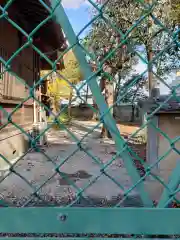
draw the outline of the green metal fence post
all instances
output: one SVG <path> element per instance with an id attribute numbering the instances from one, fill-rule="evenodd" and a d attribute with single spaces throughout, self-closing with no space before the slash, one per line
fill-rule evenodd
<path id="1" fill-rule="evenodd" d="M 57 0 L 51 0 L 51 4 L 53 9 L 55 9 L 54 14 L 57 23 L 61 25 L 70 45 L 75 46 L 73 49 L 75 55 L 80 64 L 81 70 L 87 80 L 92 74 L 90 67 L 87 62 L 84 54 L 81 48 L 78 44 L 76 36 L 63 8 L 61 3 L 57 6 Z M 121 154 L 128 173 L 132 180 L 133 184 L 137 184 L 137 188 L 144 204 L 144 206 L 152 206 L 152 202 L 149 197 L 145 189 L 144 184 L 139 175 L 133 163 L 132 159 L 128 154 L 127 150 L 123 150 L 125 151 Z M 115 141 L 118 151 L 121 152 L 124 146 L 124 141 L 122 137 L 119 132 L 119 130 L 116 125 L 115 121 L 109 112 L 103 116 L 104 121 L 113 138 Z M 102 116 L 108 109 L 96 80 L 95 75 L 88 83 L 89 86 L 92 92 L 97 104 Z"/>

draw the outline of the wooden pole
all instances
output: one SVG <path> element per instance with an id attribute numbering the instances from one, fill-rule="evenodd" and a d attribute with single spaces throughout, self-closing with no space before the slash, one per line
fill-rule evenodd
<path id="1" fill-rule="evenodd" d="M 38 123 L 37 122 L 37 111 L 36 106 L 36 102 L 33 98 L 33 110 L 34 120 L 34 124 Z M 36 91 L 34 88 L 34 94 L 36 97 Z M 35 83 L 34 84 L 35 86 Z"/>
<path id="2" fill-rule="evenodd" d="M 152 64 L 148 64 L 151 63 L 152 63 L 153 57 L 152 40 L 151 35 L 152 31 L 151 31 L 152 29 L 153 21 L 151 17 L 149 15 L 148 20 L 148 32 L 150 39 L 148 43 L 147 51 L 148 65 L 148 83 L 149 97 L 153 96 L 152 95 L 153 83 L 153 73 Z M 148 5 L 150 6 L 152 4 L 152 0 L 147 0 Z"/>

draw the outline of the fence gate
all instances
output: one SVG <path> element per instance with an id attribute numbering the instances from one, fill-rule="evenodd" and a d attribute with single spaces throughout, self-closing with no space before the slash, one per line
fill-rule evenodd
<path id="1" fill-rule="evenodd" d="M 124 1 L 97 1 L 89 0 L 82 3 L 88 7 L 91 20 L 84 27 L 80 33 L 76 36 L 66 14 L 61 1 L 53 0 L 26 1 L 14 0 L 0 1 L 0 45 L 11 52 L 10 57 L 0 56 L 0 60 L 3 67 L 0 79 L 8 72 L 15 76 L 21 85 L 24 84 L 27 98 L 17 100 L 0 98 L 2 115 L 7 117 L 1 125 L 0 141 L 1 173 L 0 184 L 1 204 L 0 213 L 1 217 L 0 230 L 1 238 L 19 239 L 23 238 L 38 239 L 44 238 L 53 239 L 88 239 L 119 238 L 178 238 L 180 233 L 179 208 L 179 190 L 180 168 L 179 162 L 180 146 L 179 139 L 180 127 L 179 116 L 180 112 L 178 91 L 179 83 L 172 87 L 170 83 L 174 76 L 174 69 L 179 68 L 179 24 L 172 18 L 177 15 L 175 5 L 170 5 L 169 1 L 146 1 L 140 0 Z M 35 93 L 39 87 L 52 72 L 57 72 L 58 77 L 64 79 L 77 93 L 75 98 L 81 98 L 80 90 L 84 87 L 77 88 L 61 71 L 57 70 L 57 63 L 62 60 L 64 55 L 72 50 L 79 63 L 80 69 L 92 93 L 95 104 L 86 104 L 90 112 L 99 111 L 99 120 L 84 121 L 71 119 L 68 124 L 63 121 L 62 114 L 66 109 L 68 105 L 62 105 L 58 113 L 51 110 L 41 102 Z M 30 136 L 31 125 L 24 114 L 24 122 L 19 123 L 14 116 L 17 112 L 23 113 L 23 109 L 31 108 L 38 105 L 50 112 L 51 120 L 35 139 Z M 142 115 L 142 121 L 139 127 L 129 123 L 117 123 L 112 113 L 113 108 L 125 100 L 139 107 Z M 33 52 L 37 53 L 40 58 L 41 67 L 46 70 L 44 66 L 51 66 L 51 71 L 47 72 L 46 76 L 36 79 L 38 69 L 33 68 Z M 62 38 L 61 27 L 67 40 L 67 48 L 63 50 L 54 43 Z M 109 104 L 108 84 L 116 87 L 116 96 L 111 96 L 113 103 Z M 47 134 L 47 145 L 42 148 L 36 143 L 43 134 Z M 107 130 L 111 138 L 100 138 L 101 128 L 103 124 L 103 131 Z M 14 68 L 14 62 L 22 57 L 21 65 L 19 69 Z M 81 35 L 88 28 L 87 36 L 80 40 Z M 7 104 L 11 104 L 12 112 L 7 113 Z M 158 88 L 162 91 L 163 96 L 157 96 Z M 58 49 L 59 55 L 54 60 L 53 57 Z M 101 74 L 100 84 L 96 79 Z M 31 68 L 32 73 L 27 71 L 27 67 Z M 78 21 L 84 21 L 80 15 Z M 22 68 L 26 63 L 26 71 Z M 12 151 L 17 157 L 13 158 Z M 9 129 L 14 130 L 11 135 Z M 84 110 L 81 115 L 86 115 Z M 26 147 L 28 141 L 30 147 Z"/>

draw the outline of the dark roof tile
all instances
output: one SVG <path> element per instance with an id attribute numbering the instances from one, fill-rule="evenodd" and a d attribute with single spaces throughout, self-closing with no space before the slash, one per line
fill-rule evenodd
<path id="1" fill-rule="evenodd" d="M 37 0 L 14 0 L 7 10 L 8 12 L 8 16 L 16 23 L 25 31 L 29 34 L 30 33 L 44 20 L 49 16 L 49 13 L 47 9 Z M 57 54 L 48 55 L 53 62 L 57 59 L 58 50 L 64 50 L 66 47 L 66 42 L 60 25 L 56 23 L 51 19 L 42 26 L 38 30 L 33 36 L 34 44 L 43 52 L 50 52 L 54 53 L 57 49 Z M 0 0 L 0 6 L 4 6 L 7 1 L 5 0 Z M 48 0 L 44 0 L 45 5 L 46 3 L 50 8 L 50 1 Z"/>

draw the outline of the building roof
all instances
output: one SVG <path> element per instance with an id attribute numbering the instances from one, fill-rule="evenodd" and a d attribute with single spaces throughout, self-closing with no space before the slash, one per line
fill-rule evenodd
<path id="1" fill-rule="evenodd" d="M 168 95 L 162 95 L 158 97 L 153 99 L 147 99 L 149 100 L 139 102 L 139 106 L 146 112 L 151 112 L 155 110 L 160 107 L 159 112 L 158 110 L 157 114 L 164 113 L 169 113 L 180 112 L 180 97 L 178 102 L 178 97 L 176 97 Z M 168 98 L 168 102 L 167 100 Z"/>
<path id="2" fill-rule="evenodd" d="M 172 96 L 171 97 L 168 101 L 166 100 L 170 97 L 167 95 L 163 95 L 165 96 L 160 96 L 156 101 L 156 102 L 158 106 L 162 105 L 162 107 L 160 109 L 161 112 L 169 112 L 180 111 L 180 97 L 178 102 L 178 99 Z M 164 103 L 165 102 L 167 103 Z"/>
<path id="3" fill-rule="evenodd" d="M 49 16 L 48 10 L 37 0 L 14 0 L 7 10 L 9 17 L 15 22 L 24 30 L 28 33 L 31 33 L 33 29 L 34 29 L 44 20 Z M 33 44 L 37 46 L 42 52 L 49 52 L 48 57 L 53 61 L 57 59 L 58 51 L 63 51 L 66 47 L 66 41 L 63 34 L 61 27 L 51 19 L 38 30 L 33 36 Z M 8 2 L 5 0 L 0 0 L 0 5 L 3 6 Z M 44 0 L 44 3 L 50 6 L 50 0 Z M 27 41 L 26 36 L 24 41 Z M 61 64 L 62 66 L 62 61 Z"/>

